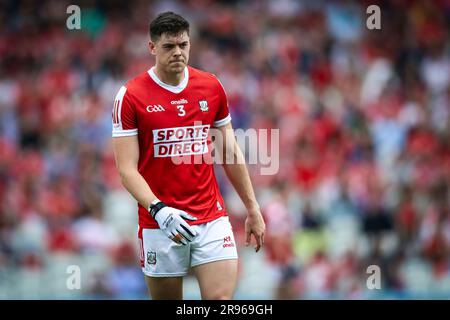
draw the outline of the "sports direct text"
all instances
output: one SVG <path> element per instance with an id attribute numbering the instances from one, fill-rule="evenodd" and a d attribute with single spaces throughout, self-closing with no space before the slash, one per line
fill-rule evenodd
<path id="1" fill-rule="evenodd" d="M 159 129 L 153 130 L 154 154 L 155 157 L 170 157 L 175 164 L 199 164 L 203 163 L 212 164 L 242 164 L 257 165 L 261 175 L 273 175 L 279 172 L 279 129 L 249 129 L 245 130 L 239 129 L 229 132 L 214 128 L 200 123 L 196 123 L 192 126 L 178 127 Z M 235 139 L 242 150 L 243 157 L 239 157 L 230 147 Z"/>
<path id="2" fill-rule="evenodd" d="M 158 129 L 153 130 L 154 154 L 155 157 L 170 157 L 188 155 L 195 155 L 207 153 L 208 149 L 207 141 L 209 129 L 209 125 L 200 125 L 198 126 L 191 126 L 170 128 Z"/>

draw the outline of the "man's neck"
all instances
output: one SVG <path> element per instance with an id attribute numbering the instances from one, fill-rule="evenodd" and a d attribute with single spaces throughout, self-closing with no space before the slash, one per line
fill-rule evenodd
<path id="1" fill-rule="evenodd" d="M 185 73 L 183 68 L 183 71 L 179 73 L 169 73 L 165 72 L 160 68 L 158 68 L 158 65 L 156 65 L 154 71 L 157 77 L 164 83 L 173 86 L 178 86 L 184 79 Z"/>

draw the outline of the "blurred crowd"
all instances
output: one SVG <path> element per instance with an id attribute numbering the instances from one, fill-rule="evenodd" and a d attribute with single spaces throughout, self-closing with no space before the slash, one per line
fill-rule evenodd
<path id="1" fill-rule="evenodd" d="M 397 298 L 417 294 L 450 295 L 450 3 L 444 0 L 340 1 L 253 0 L 248 1 L 188 0 L 182 1 L 81 1 L 81 30 L 66 29 L 68 1 L 1 1 L 0 10 L 0 297 L 12 297 L 4 289 L 11 272 L 16 272 L 18 281 L 31 272 L 42 273 L 51 268 L 56 256 L 72 256 L 75 265 L 82 258 L 104 255 L 83 293 L 95 297 L 121 298 L 145 296 L 146 290 L 138 263 L 135 203 L 128 198 L 117 174 L 111 147 L 111 113 L 114 96 L 121 85 L 155 63 L 147 48 L 149 22 L 158 12 L 170 10 L 181 14 L 191 22 L 191 65 L 216 74 L 225 87 L 235 128 L 279 129 L 279 172 L 275 175 L 261 175 L 258 166 L 248 165 L 267 225 L 264 265 L 270 272 L 273 289 L 265 297 L 284 299 L 319 298 L 364 298 L 377 291 L 368 290 L 369 266 L 378 266 L 381 273 L 381 292 L 394 292 Z M 216 169 L 238 242 L 242 246 L 245 211 L 220 168 Z M 381 9 L 381 30 L 368 30 L 366 7 L 377 3 Z"/>

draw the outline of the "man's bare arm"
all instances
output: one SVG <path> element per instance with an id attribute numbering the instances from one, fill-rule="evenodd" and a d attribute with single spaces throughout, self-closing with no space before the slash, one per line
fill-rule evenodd
<path id="1" fill-rule="evenodd" d="M 144 208 L 148 208 L 152 201 L 156 199 L 156 197 L 151 190 L 147 183 L 138 170 L 139 148 L 137 135 L 132 136 L 113 138 L 113 147 L 116 165 L 120 175 L 122 183 L 124 186 L 130 193 Z"/>
<path id="2" fill-rule="evenodd" d="M 156 199 L 156 197 L 143 177 L 138 170 L 139 148 L 137 136 L 131 136 L 127 137 L 119 137 L 113 139 L 113 146 L 116 164 L 122 180 L 122 184 L 143 207 L 148 209 L 150 205 Z M 164 203 L 164 206 L 156 209 L 155 213 L 150 212 L 162 231 L 172 240 L 177 243 L 185 245 L 193 240 L 197 233 L 184 221 L 187 220 L 193 221 L 197 219 L 181 210 L 167 206 Z"/>
<path id="3" fill-rule="evenodd" d="M 245 163 L 245 159 L 235 138 L 233 129 L 231 123 L 218 128 L 219 131 L 223 140 L 223 145 L 215 144 L 218 148 L 217 150 L 222 158 L 224 170 L 228 178 L 246 207 L 248 214 L 245 225 L 246 235 L 246 245 L 250 245 L 251 233 L 255 236 L 256 244 L 255 251 L 259 251 L 264 242 L 265 224 L 261 214 L 259 205 L 256 199 L 250 177 Z"/>

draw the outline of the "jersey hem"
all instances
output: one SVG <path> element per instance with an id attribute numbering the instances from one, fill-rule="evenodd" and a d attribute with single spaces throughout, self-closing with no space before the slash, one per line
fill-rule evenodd
<path id="1" fill-rule="evenodd" d="M 207 223 L 228 215 L 226 211 L 219 215 L 215 215 L 211 217 L 206 218 L 193 221 L 187 221 L 189 225 L 197 225 Z M 152 221 L 148 223 L 139 223 L 139 227 L 142 229 L 160 229 L 159 226 L 156 221 Z"/>

